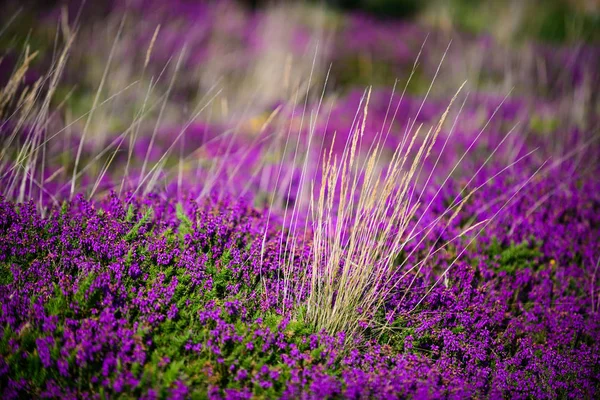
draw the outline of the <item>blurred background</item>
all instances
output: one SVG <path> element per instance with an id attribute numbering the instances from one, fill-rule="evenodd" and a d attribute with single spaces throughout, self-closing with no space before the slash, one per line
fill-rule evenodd
<path id="1" fill-rule="evenodd" d="M 594 42 L 600 38 L 600 0 L 406 0 L 309 0 L 304 2 L 324 6 L 334 10 L 342 11 L 365 12 L 382 19 L 418 19 L 431 25 L 446 28 L 454 28 L 477 34 L 489 33 L 504 40 L 521 41 L 525 39 L 535 39 L 553 42 L 583 41 Z M 11 10 L 18 8 L 45 10 L 54 8 L 67 2 L 58 0 L 34 0 L 18 1 L 2 0 L 3 19 L 9 16 Z M 114 1 L 87 1 L 86 7 L 90 13 L 99 16 L 108 11 Z M 253 0 L 239 0 L 238 3 L 250 9 L 255 10 L 283 3 L 283 1 Z M 185 0 L 184 3 L 216 3 L 219 1 Z M 300 1 L 287 1 L 288 5 Z"/>
<path id="2" fill-rule="evenodd" d="M 362 10 L 384 18 L 419 18 L 428 24 L 446 29 L 454 28 L 476 34 L 489 33 L 502 40 L 521 41 L 528 39 L 535 39 L 552 42 L 585 41 L 592 42 L 598 40 L 600 33 L 600 2 L 595 0 L 428 0 L 337 0 L 329 3 L 343 9 Z"/>
<path id="3" fill-rule="evenodd" d="M 156 89 L 168 90 L 171 75 L 177 70 L 165 116 L 167 122 L 181 120 L 181 111 L 216 87 L 222 90 L 222 97 L 211 117 L 214 121 L 247 119 L 286 101 L 310 78 L 311 93 L 318 97 L 325 80 L 330 95 L 343 95 L 354 89 L 370 85 L 389 88 L 411 76 L 408 94 L 448 96 L 466 79 L 468 90 L 503 95 L 519 96 L 537 102 L 541 99 L 559 103 L 557 116 L 566 124 L 589 125 L 598 113 L 600 14 L 600 0 L 351 0 L 275 1 L 109 0 L 105 1 L 5 0 L 0 7 L 0 52 L 4 54 L 0 69 L 0 79 L 6 78 L 27 46 L 38 53 L 28 73 L 31 82 L 50 66 L 64 35 L 77 31 L 77 39 L 69 51 L 69 60 L 56 98 L 71 92 L 66 101 L 75 115 L 90 107 L 109 55 L 113 66 L 103 90 L 106 97 L 135 81 L 161 75 Z M 119 110 L 127 112 L 141 100 L 123 97 L 108 116 L 99 117 L 99 123 L 108 123 L 108 129 L 119 129 Z M 437 75 L 436 84 L 430 89 L 431 81 Z M 445 67 L 437 71 L 442 58 Z"/>
<path id="4" fill-rule="evenodd" d="M 268 140 L 260 135 L 270 123 L 278 131 L 301 131 L 314 126 L 326 136 L 350 127 L 367 86 L 373 87 L 370 112 L 385 123 L 388 108 L 394 96 L 405 91 L 407 98 L 393 124 L 400 133 L 416 114 L 420 123 L 435 120 L 464 81 L 464 92 L 471 94 L 465 108 L 465 129 L 480 128 L 499 103 L 503 104 L 502 115 L 496 116 L 499 133 L 507 131 L 519 121 L 523 135 L 553 135 L 557 153 L 566 151 L 567 136 L 575 132 L 597 133 L 600 113 L 600 0 L 452 0 L 204 1 L 176 0 L 38 1 L 3 1 L 0 16 L 0 83 L 4 83 L 22 61 L 34 54 L 22 82 L 31 84 L 58 68 L 63 49 L 68 59 L 53 90 L 52 105 L 58 109 L 49 122 L 57 127 L 68 126 L 67 135 L 88 131 L 85 137 L 93 164 L 98 149 L 104 149 L 109 141 L 136 126 L 135 146 L 144 149 L 162 141 L 158 148 L 171 150 L 172 136 L 183 126 L 193 132 L 182 139 L 180 156 L 195 151 L 223 132 L 232 132 L 244 145 Z M 97 102 L 105 102 L 89 118 L 82 118 Z M 150 150 L 141 150 L 141 163 L 145 169 Z M 234 153 L 228 140 L 222 142 L 227 152 Z M 66 156 L 65 170 L 73 169 Z M 42 79 L 44 89 L 52 79 Z"/>

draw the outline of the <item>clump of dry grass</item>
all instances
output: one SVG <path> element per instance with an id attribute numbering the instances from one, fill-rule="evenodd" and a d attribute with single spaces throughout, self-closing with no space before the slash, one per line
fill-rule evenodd
<path id="1" fill-rule="evenodd" d="M 17 66 L 0 92 L 0 119 L 3 123 L 0 127 L 6 132 L 1 141 L 2 151 L 0 155 L 0 172 L 5 183 L 3 195 L 8 198 L 13 198 L 17 201 L 22 202 L 32 193 L 34 186 L 40 194 L 39 202 L 42 203 L 42 193 L 50 194 L 44 188 L 44 170 L 46 154 L 46 145 L 51 138 L 47 131 L 52 120 L 51 103 L 64 70 L 73 41 L 74 36 L 70 31 L 62 29 L 62 32 L 57 31 L 55 42 L 57 42 L 61 33 L 64 40 L 61 52 L 54 54 L 49 72 L 29 86 L 24 84 L 26 75 L 38 53 L 31 51 L 29 45 L 25 46 Z M 14 142 L 22 141 L 15 150 Z M 55 109 L 60 109 L 63 104 L 59 104 Z M 25 132 L 25 137 L 21 136 Z"/>
<path id="2" fill-rule="evenodd" d="M 128 51 L 132 46 L 135 31 L 122 15 L 116 22 L 111 16 L 109 28 L 116 28 L 108 35 L 93 35 L 89 27 L 79 25 L 77 17 L 73 27 L 69 27 L 67 14 L 63 9 L 54 45 L 55 52 L 49 72 L 28 88 L 23 85 L 24 78 L 37 54 L 26 47 L 20 61 L 8 83 L 0 92 L 0 116 L 5 133 L 9 128 L 11 133 L 3 137 L 0 155 L 0 165 L 4 180 L 3 195 L 21 202 L 34 192 L 44 192 L 44 172 L 49 143 L 60 135 L 74 134 L 79 143 L 73 157 L 58 174 L 70 180 L 69 193 L 71 197 L 77 192 L 85 191 L 91 198 L 99 189 L 99 183 L 108 172 L 112 162 L 124 143 L 128 142 L 127 164 L 123 172 L 119 192 L 129 189 L 145 193 L 155 190 L 160 175 L 173 175 L 165 166 L 165 160 L 175 149 L 175 143 L 183 149 L 183 138 L 186 131 L 204 111 L 210 112 L 205 121 L 213 119 L 212 107 L 215 99 L 221 100 L 220 104 L 231 113 L 233 105 L 226 96 L 240 97 L 241 121 L 248 119 L 249 106 L 256 103 L 256 99 L 244 96 L 238 84 L 238 92 L 224 90 L 222 79 L 215 78 L 196 100 L 174 108 L 189 110 L 175 115 L 171 113 L 171 91 L 176 80 L 193 78 L 188 72 L 182 77 L 181 66 L 187 54 L 185 45 L 174 63 L 170 57 L 157 77 L 148 67 L 155 43 L 161 32 L 160 25 L 155 28 L 141 65 L 136 64 Z M 314 81 L 317 74 L 314 60 L 308 59 L 292 67 L 287 49 L 292 39 L 286 35 L 275 49 L 279 62 L 285 58 L 285 66 L 281 65 L 282 76 L 277 79 L 264 71 L 264 62 L 273 63 L 272 57 L 257 57 L 254 76 L 241 76 L 248 85 L 242 85 L 247 92 L 271 93 L 265 103 L 272 102 L 274 89 L 265 90 L 265 81 L 292 92 L 301 92 L 299 88 L 307 85 L 303 77 L 308 67 Z M 61 79 L 65 75 L 67 59 L 71 64 L 84 61 L 93 42 L 107 61 L 101 69 L 101 63 L 78 65 L 85 82 L 96 89 L 91 95 L 89 107 L 80 115 L 68 100 L 75 87 L 64 97 L 56 95 Z M 168 148 L 156 163 L 150 161 L 147 156 L 153 149 L 155 136 L 164 121 L 180 121 L 186 119 L 172 146 Z M 145 132 L 151 132 L 151 140 L 138 179 L 130 178 L 132 150 L 138 137 Z M 215 183 L 213 178 L 225 169 L 228 158 L 224 156 L 204 161 L 211 163 L 202 193 L 207 195 Z M 221 134 L 212 141 L 224 144 L 223 152 L 229 155 L 231 144 L 244 129 L 240 121 L 233 130 Z M 265 41 L 277 30 L 289 31 L 276 23 L 286 8 L 275 7 L 265 29 Z M 323 39 L 317 22 L 308 52 Z M 198 160 L 182 159 L 174 172 L 180 182 L 183 163 Z M 96 174 L 96 179 L 86 187 L 82 186 L 81 177 Z M 94 145 L 95 155 L 83 154 L 83 148 L 90 143 Z M 118 122 L 119 135 L 114 138 L 113 120 Z M 271 122 L 273 115 L 262 124 L 261 133 Z M 124 92 L 130 90 L 127 99 L 118 99 Z M 51 121 L 59 123 L 60 127 L 54 132 Z M 105 50 L 104 36 L 112 39 Z M 258 174 L 262 169 L 263 157 L 256 168 Z M 294 107 L 302 96 L 294 95 Z M 198 158 L 198 152 L 193 152 L 192 157 Z M 235 165 L 236 172 L 242 165 Z M 315 15 L 320 15 L 316 8 Z"/>
<path id="3" fill-rule="evenodd" d="M 314 222 L 313 255 L 310 277 L 310 291 L 306 316 L 312 324 L 331 333 L 342 331 L 351 334 L 358 329 L 360 321 L 368 318 L 385 295 L 385 285 L 396 271 L 392 261 L 406 245 L 410 237 L 409 223 L 420 205 L 412 196 L 412 185 L 420 170 L 420 166 L 430 153 L 449 111 L 450 105 L 436 126 L 430 128 L 418 146 L 414 145 L 422 130 L 421 124 L 406 135 L 396 148 L 388 164 L 384 168 L 377 165 L 383 149 L 381 138 L 372 148 L 366 160 L 361 163 L 357 153 L 365 129 L 370 93 L 369 89 L 362 112 L 362 121 L 353 131 L 345 150 L 339 159 L 330 151 L 323 159 L 322 184 L 315 199 L 311 203 L 311 214 Z"/>
<path id="4" fill-rule="evenodd" d="M 324 154 L 321 183 L 311 200 L 310 209 L 313 224 L 310 273 L 305 274 L 304 284 L 310 288 L 305 315 L 306 320 L 316 328 L 331 333 L 344 332 L 348 341 L 360 330 L 363 323 L 368 323 L 383 306 L 400 283 L 413 272 L 413 277 L 407 284 L 401 303 L 424 266 L 436 254 L 467 234 L 471 236 L 462 250 L 458 249 L 456 257 L 413 308 L 413 311 L 442 280 L 447 285 L 447 273 L 464 252 L 492 221 L 529 183 L 543 167 L 543 165 L 508 195 L 499 209 L 491 218 L 467 223 L 454 237 L 441 244 L 437 250 L 431 248 L 412 266 L 407 266 L 408 257 L 398 265 L 394 259 L 412 242 L 421 245 L 440 224 L 444 231 L 452 224 L 472 195 L 508 169 L 533 153 L 535 149 L 515 160 L 485 182 L 473 188 L 468 188 L 479 173 L 513 132 L 512 128 L 497 145 L 449 206 L 433 221 L 424 226 L 420 222 L 434 200 L 423 204 L 421 195 L 415 196 L 415 186 L 454 103 L 466 82 L 458 90 L 436 124 L 428 129 L 423 137 L 423 125 L 410 124 L 388 163 L 382 163 L 383 134 L 379 133 L 369 147 L 367 158 L 362 161 L 359 156 L 368 113 L 370 90 L 366 92 L 362 115 L 362 123 L 353 128 L 340 159 L 333 152 L 333 144 L 328 154 Z M 458 160 L 436 192 L 434 199 L 494 117 L 500 105 L 490 117 L 471 145 Z M 446 146 L 462 110 L 462 105 L 446 138 L 442 151 Z M 429 185 L 440 158 L 438 157 L 424 184 Z M 390 327 L 385 323 L 373 327 L 382 332 Z M 408 252 L 409 257 L 415 254 L 414 249 Z M 434 242 L 442 239 L 440 234 Z"/>

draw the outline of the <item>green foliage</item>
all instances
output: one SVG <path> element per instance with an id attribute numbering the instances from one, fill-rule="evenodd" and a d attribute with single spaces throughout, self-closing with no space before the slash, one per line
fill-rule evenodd
<path id="1" fill-rule="evenodd" d="M 10 264 L 3 262 L 4 263 L 0 263 L 0 285 L 6 285 L 10 284 L 14 281 L 14 277 L 12 272 L 10 268 Z"/>
<path id="2" fill-rule="evenodd" d="M 526 241 L 519 244 L 510 243 L 512 244 L 508 247 L 504 247 L 495 237 L 486 252 L 490 259 L 497 261 L 498 265 L 498 270 L 505 271 L 513 275 L 517 270 L 525 268 L 537 269 L 539 266 L 538 257 L 539 259 L 542 255 L 537 244 L 532 244 Z"/>
<path id="3" fill-rule="evenodd" d="M 237 334 L 243 338 L 241 342 L 229 340 L 219 345 L 221 361 L 217 360 L 212 352 L 205 350 L 208 342 L 217 340 L 211 332 L 216 327 L 211 323 L 201 323 L 193 312 L 187 311 L 174 320 L 164 321 L 152 334 L 153 348 L 151 362 L 145 365 L 142 381 L 152 382 L 155 387 L 167 387 L 180 379 L 193 386 L 198 393 L 206 391 L 209 384 L 216 384 L 222 389 L 239 387 L 240 383 L 233 379 L 232 366 L 234 371 L 245 369 L 248 374 L 248 379 L 260 373 L 261 366 L 268 365 L 280 372 L 279 380 L 270 388 L 265 389 L 257 385 L 253 386 L 253 395 L 270 398 L 280 396 L 286 386 L 286 381 L 289 376 L 289 368 L 282 361 L 277 349 L 271 346 L 267 352 L 263 352 L 261 338 L 254 337 L 255 330 L 266 327 L 273 332 L 278 331 L 282 317 L 272 312 L 266 315 L 262 324 L 245 322 L 236 317 L 231 320 Z M 286 337 L 290 340 L 295 340 L 297 335 L 307 334 L 306 327 L 297 321 L 294 325 L 290 324 L 286 330 Z M 185 344 L 191 341 L 193 343 L 202 343 L 202 351 L 197 352 L 185 350 Z M 312 351 L 312 355 L 316 360 L 321 356 L 322 348 Z M 212 371 L 211 377 L 202 372 L 208 369 Z M 202 309 L 200 297 L 198 304 L 198 311 Z M 247 347 L 247 343 L 252 343 L 252 347 Z M 171 363 L 170 359 L 179 359 Z"/>
<path id="4" fill-rule="evenodd" d="M 390 346 L 397 351 L 401 352 L 404 351 L 404 343 L 407 336 L 414 334 L 414 328 L 408 325 L 406 320 L 403 318 L 397 318 L 388 325 L 386 323 L 384 310 L 381 309 L 376 313 L 375 318 L 376 324 L 383 327 L 380 329 L 375 329 L 369 328 L 366 333 L 368 335 L 376 339 L 380 344 L 384 344 Z"/>
<path id="5" fill-rule="evenodd" d="M 125 220 L 127 222 L 132 222 L 135 215 L 135 208 L 133 204 L 129 204 Z"/>
<path id="6" fill-rule="evenodd" d="M 68 307 L 68 301 L 62 292 L 59 286 L 54 282 L 54 296 L 47 301 L 45 305 L 46 312 L 50 315 L 61 315 Z"/>
<path id="7" fill-rule="evenodd" d="M 96 274 L 90 273 L 82 279 L 80 283 L 77 291 L 74 296 L 74 300 L 85 310 L 88 310 L 92 308 L 97 306 L 101 299 L 101 293 L 97 290 L 90 292 L 90 288 L 96 278 Z"/>
<path id="8" fill-rule="evenodd" d="M 269 312 L 265 315 L 264 320 L 265 325 L 273 332 L 277 331 L 282 319 L 282 316 L 274 313 Z"/>
<path id="9" fill-rule="evenodd" d="M 530 127 L 533 132 L 541 134 L 549 134 L 557 128 L 559 123 L 558 119 L 549 117 L 545 118 L 537 115 L 533 115 L 530 121 Z"/>
<path id="10" fill-rule="evenodd" d="M 43 367 L 36 348 L 36 339 L 45 335 L 33 328 L 30 324 L 26 324 L 17 332 L 12 331 L 9 326 L 5 326 L 2 338 L 0 341 L 0 353 L 7 355 L 5 361 L 10 366 L 12 374 L 16 379 L 25 378 L 36 387 L 42 387 L 48 376 L 51 372 Z M 19 338 L 19 348 L 15 351 L 9 350 L 9 341 Z"/>
<path id="11" fill-rule="evenodd" d="M 529 33 L 542 40 L 552 42 L 562 42 L 576 40 L 592 41 L 599 38 L 598 30 L 600 27 L 600 14 L 596 13 L 586 13 L 577 9 L 564 0 L 560 1 L 548 1 L 544 7 L 540 7 L 536 8 L 536 14 L 535 18 L 530 14 L 527 19 L 527 24 L 522 26 L 522 31 Z"/>
<path id="12" fill-rule="evenodd" d="M 294 320 L 290 321 L 286 328 L 286 335 L 292 339 L 300 339 L 304 337 L 310 336 L 311 334 L 315 333 L 315 328 L 305 322 L 301 319 L 298 320 Z"/>
<path id="13" fill-rule="evenodd" d="M 150 207 L 143 216 L 131 229 L 125 236 L 124 238 L 126 241 L 130 241 L 137 237 L 140 228 L 149 221 L 151 220 L 154 214 L 152 208 Z M 129 210 L 128 213 L 129 215 Z"/>
<path id="14" fill-rule="evenodd" d="M 179 202 L 176 206 L 176 216 L 180 223 L 178 230 L 179 237 L 183 241 L 185 235 L 192 233 L 192 222 L 186 215 L 182 205 Z"/>
<path id="15" fill-rule="evenodd" d="M 547 0 L 543 2 L 526 2 L 512 1 L 515 5 L 519 4 L 519 12 L 509 16 L 512 20 L 518 22 L 509 33 L 509 39 L 516 41 L 531 39 L 558 43 L 582 40 L 590 42 L 594 42 L 600 38 L 600 14 L 596 11 L 587 11 L 582 7 L 568 0 Z M 492 0 L 452 0 L 448 2 L 439 2 L 446 6 L 452 20 L 460 29 L 478 34 L 495 30 L 507 31 L 501 24 L 505 24 L 511 9 L 510 2 L 500 2 Z M 430 9 L 435 10 L 439 5 L 434 1 L 430 1 Z"/>
<path id="16" fill-rule="evenodd" d="M 227 285 L 230 284 L 232 278 L 232 274 L 231 270 L 225 267 L 218 269 L 214 268 L 213 281 L 213 288 L 211 292 L 215 297 L 219 298 L 223 298 L 224 294 L 225 294 L 227 289 Z"/>
<path id="17" fill-rule="evenodd" d="M 465 327 L 462 325 L 458 325 L 451 329 L 454 334 L 458 334 L 464 332 L 465 332 Z"/>

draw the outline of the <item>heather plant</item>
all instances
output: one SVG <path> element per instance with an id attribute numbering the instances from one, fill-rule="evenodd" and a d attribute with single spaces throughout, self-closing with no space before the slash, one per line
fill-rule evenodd
<path id="1" fill-rule="evenodd" d="M 8 71 L 0 97 L 0 393 L 3 398 L 405 398 L 594 398 L 600 389 L 599 260 L 600 205 L 594 106 L 588 84 L 597 80 L 593 59 L 579 56 L 580 68 L 566 71 L 567 81 L 585 70 L 586 78 L 552 88 L 547 95 L 523 88 L 497 96 L 467 82 L 449 98 L 442 88 L 454 85 L 455 54 L 446 41 L 440 58 L 436 31 L 426 39 L 420 24 L 380 22 L 361 15 L 316 14 L 313 8 L 286 30 L 280 23 L 281 8 L 250 14 L 232 3 L 221 5 L 176 3 L 153 14 L 149 2 L 133 2 L 123 18 L 123 2 L 108 5 L 106 21 L 115 29 L 107 39 L 92 36 L 84 10 L 53 11 L 44 21 L 61 21 L 52 46 L 25 46 Z M 193 77 L 208 62 L 226 66 L 227 85 L 213 84 L 208 65 L 198 87 Z M 390 73 L 366 89 L 355 87 L 381 67 Z M 284 65 L 277 74 L 268 73 L 266 53 Z M 215 18 L 222 6 L 235 12 L 229 24 Z M 272 30 L 284 33 L 272 49 L 263 34 Z M 230 41 L 235 63 L 225 62 L 228 47 L 212 47 Z M 252 88 L 265 91 L 244 110 Z M 548 71 L 560 67 L 559 57 L 547 57 Z M 398 81 L 390 76 L 408 76 L 401 94 Z M 497 66 L 484 64 L 481 71 L 498 74 Z M 143 49 L 139 56 L 126 57 L 130 48 Z M 585 103 L 585 119 L 573 115 Z M 236 104 L 236 83 L 245 81 Z M 581 94 L 572 109 L 562 106 Z M 405 42 L 391 40 L 402 32 Z M 72 59 L 80 70 L 68 67 Z"/>

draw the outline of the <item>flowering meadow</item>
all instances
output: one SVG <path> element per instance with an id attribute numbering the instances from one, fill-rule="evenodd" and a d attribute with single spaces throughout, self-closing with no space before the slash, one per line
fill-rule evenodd
<path id="1" fill-rule="evenodd" d="M 600 388 L 600 46 L 587 42 L 563 44 L 528 41 L 515 46 L 484 34 L 477 35 L 409 20 L 382 20 L 356 11 L 347 13 L 293 3 L 250 10 L 237 3 L 141 0 L 76 3 L 33 11 L 16 8 L 2 16 L 0 30 L 0 384 L 1 398 L 345 399 L 398 398 L 599 398 Z"/>

